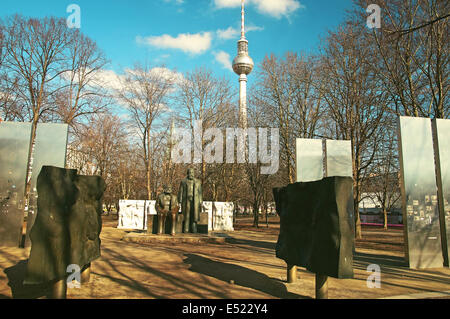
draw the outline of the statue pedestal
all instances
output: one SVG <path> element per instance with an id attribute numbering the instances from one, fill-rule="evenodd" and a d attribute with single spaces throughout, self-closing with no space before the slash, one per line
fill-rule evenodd
<path id="1" fill-rule="evenodd" d="M 128 242 L 141 243 L 145 244 L 146 243 L 225 243 L 229 236 L 224 233 L 195 234 L 191 233 L 178 233 L 174 236 L 169 235 L 165 234 L 160 235 L 154 234 L 136 233 L 132 232 L 124 236 L 121 240 Z"/>
<path id="2" fill-rule="evenodd" d="M 197 229 L 198 233 L 203 234 L 208 234 L 209 229 L 208 226 L 208 213 L 205 213 L 203 212 L 199 214 L 200 218 L 200 221 L 198 222 Z"/>

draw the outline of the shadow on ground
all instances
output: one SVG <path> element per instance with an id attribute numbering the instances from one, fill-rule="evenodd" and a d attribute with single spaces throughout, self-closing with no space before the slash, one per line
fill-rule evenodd
<path id="1" fill-rule="evenodd" d="M 230 237 L 225 239 L 226 242 L 232 244 L 244 245 L 251 246 L 256 248 L 260 248 L 272 250 L 274 251 L 276 247 L 276 243 L 264 241 L 259 241 L 244 239 L 240 239 L 232 237 Z"/>
<path id="2" fill-rule="evenodd" d="M 35 299 L 47 296 L 49 287 L 46 285 L 23 285 L 23 281 L 25 277 L 26 273 L 28 260 L 22 260 L 14 266 L 5 269 L 4 272 L 8 278 L 8 285 L 11 289 L 12 299 Z M 6 296 L 0 296 L 0 298 L 11 298 Z"/>
<path id="3" fill-rule="evenodd" d="M 354 269 L 366 270 L 368 264 L 378 264 L 381 268 L 381 274 L 388 275 L 392 278 L 398 278 L 416 281 L 421 281 L 441 283 L 450 285 L 450 278 L 443 276 L 438 269 L 410 269 L 406 260 L 402 257 L 356 252 L 354 255 Z M 401 285 L 393 283 L 388 279 L 384 279 L 383 282 L 390 285 L 405 288 L 412 288 L 408 284 L 404 285 Z M 413 288 L 422 291 L 429 291 L 429 289 L 415 287 Z"/>
<path id="4" fill-rule="evenodd" d="M 371 264 L 377 264 L 381 266 L 395 267 L 406 268 L 408 267 L 408 265 L 404 258 L 395 256 L 382 255 L 378 254 L 372 254 L 357 252 L 355 252 L 353 257 L 356 262 Z"/>
<path id="5" fill-rule="evenodd" d="M 233 280 L 235 285 L 246 287 L 257 290 L 277 298 L 287 299 L 310 298 L 310 297 L 288 292 L 285 285 L 277 280 L 270 278 L 266 275 L 256 271 L 240 266 L 212 260 L 196 254 L 185 254 L 184 264 L 185 263 L 190 265 L 189 270 L 205 275 L 210 276 L 228 283 Z"/>

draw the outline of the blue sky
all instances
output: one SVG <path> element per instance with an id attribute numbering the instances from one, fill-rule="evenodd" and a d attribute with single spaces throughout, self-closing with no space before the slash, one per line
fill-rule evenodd
<path id="1" fill-rule="evenodd" d="M 136 0 L 132 1 L 118 0 L 66 0 L 2 0 L 0 17 L 18 13 L 31 17 L 55 16 L 68 17 L 71 13 L 65 11 L 70 4 L 78 4 L 81 10 L 81 31 L 96 41 L 111 62 L 108 68 L 116 73 L 121 73 L 123 69 L 132 67 L 135 62 L 145 62 L 157 66 L 163 64 L 167 67 L 183 73 L 201 65 L 210 68 L 218 75 L 224 76 L 237 83 L 237 76 L 229 68 L 229 63 L 236 55 L 236 42 L 240 35 L 240 0 Z M 250 55 L 256 64 L 260 63 L 266 54 L 274 53 L 280 56 L 288 51 L 309 53 L 317 50 L 320 42 L 320 38 L 326 35 L 327 30 L 334 28 L 345 19 L 345 10 L 350 9 L 352 5 L 352 0 L 246 0 L 246 24 Z"/>

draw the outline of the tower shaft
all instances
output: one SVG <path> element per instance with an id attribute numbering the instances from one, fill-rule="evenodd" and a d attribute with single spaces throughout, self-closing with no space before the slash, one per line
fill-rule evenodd
<path id="1" fill-rule="evenodd" d="M 242 128 L 247 128 L 247 77 L 245 74 L 241 74 L 239 78 L 239 126 Z"/>

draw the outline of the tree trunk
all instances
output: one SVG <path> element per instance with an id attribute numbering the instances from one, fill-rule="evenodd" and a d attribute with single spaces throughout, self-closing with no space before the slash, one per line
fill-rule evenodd
<path id="1" fill-rule="evenodd" d="M 259 203 L 256 201 L 253 207 L 254 221 L 253 226 L 257 228 L 259 228 Z"/>
<path id="2" fill-rule="evenodd" d="M 150 130 L 148 130 L 147 135 L 147 165 L 146 169 L 147 177 L 147 196 L 148 200 L 151 200 L 152 199 L 151 180 L 151 145 Z"/>
<path id="3" fill-rule="evenodd" d="M 388 228 L 387 212 L 387 209 L 385 208 L 383 208 L 384 222 L 384 230 L 387 230 Z"/>
<path id="4" fill-rule="evenodd" d="M 353 186 L 353 200 L 354 204 L 355 222 L 355 238 L 357 239 L 361 239 L 362 237 L 361 223 L 360 219 L 359 208 L 359 193 L 361 188 L 360 187 L 360 182 L 358 174 L 358 169 L 360 166 L 360 156 L 358 152 L 357 154 L 353 155 L 353 181 L 354 179 Z M 352 147 L 354 144 L 354 142 L 352 142 Z"/>
<path id="5" fill-rule="evenodd" d="M 32 165 L 34 154 L 35 141 L 36 137 L 37 129 L 37 124 L 38 120 L 35 115 L 33 119 L 31 133 L 31 137 L 29 146 L 27 163 L 25 179 L 25 187 L 23 199 L 24 207 L 22 218 L 22 237 L 26 235 L 27 229 L 27 225 L 28 217 L 25 221 L 26 216 L 25 213 L 25 207 L 27 207 L 27 216 L 30 210 L 29 203 L 29 196 L 31 188 L 31 183 Z M 21 248 L 25 244 L 21 238 L 19 245 Z"/>
<path id="6" fill-rule="evenodd" d="M 265 213 L 266 223 L 266 227 L 269 228 L 268 219 L 268 209 L 267 204 L 263 207 L 265 207 Z"/>
<path id="7" fill-rule="evenodd" d="M 149 160 L 148 158 L 147 163 L 147 167 L 146 171 L 147 179 L 147 196 L 148 200 L 151 200 L 151 193 L 152 195 L 151 186 L 151 176 Z"/>
<path id="8" fill-rule="evenodd" d="M 24 203 L 27 203 L 28 197 L 31 187 L 31 182 L 32 164 L 34 149 L 35 142 L 37 130 L 37 119 L 34 119 L 32 123 L 31 137 L 29 146 L 27 163 L 26 174 L 25 178 L 26 178 L 25 182 Z"/>
<path id="9" fill-rule="evenodd" d="M 358 239 L 362 239 L 362 235 L 361 224 L 359 212 L 358 208 L 354 211 L 356 212 L 355 225 L 355 238 Z"/>

